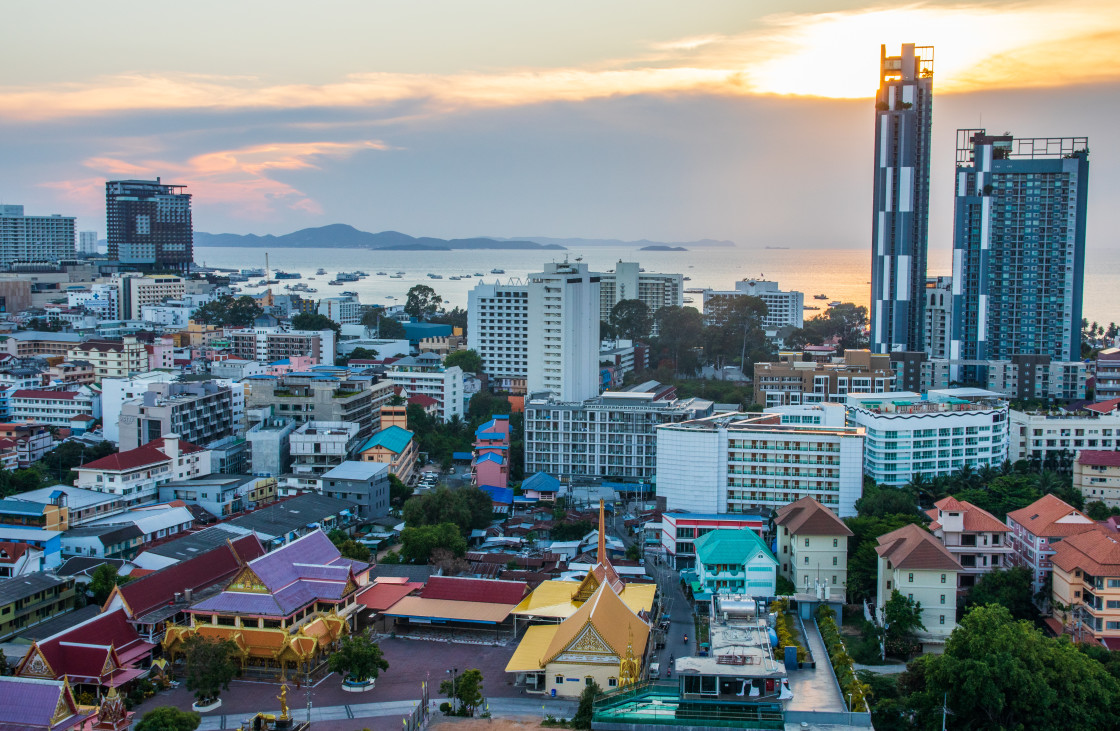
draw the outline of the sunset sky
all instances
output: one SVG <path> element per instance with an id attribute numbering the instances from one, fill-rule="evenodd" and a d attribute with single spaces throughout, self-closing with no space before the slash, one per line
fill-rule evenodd
<path id="1" fill-rule="evenodd" d="M 24 203 L 28 213 L 77 215 L 80 228 L 104 231 L 104 180 L 115 177 L 155 177 L 190 187 L 197 231 L 275 233 L 330 223 L 432 236 L 531 235 L 665 240 L 730 239 L 742 244 L 857 248 L 869 240 L 873 106 L 880 43 L 894 54 L 903 41 L 936 46 L 931 246 L 949 246 L 954 129 L 975 126 L 1026 137 L 1088 135 L 1091 149 L 1090 247 L 1116 247 L 1120 186 L 1117 120 L 1120 115 L 1120 3 L 1089 1 L 882 4 L 756 0 L 561 2 L 215 2 L 195 0 L 187 3 L 7 3 L 0 54 L 0 203 Z"/>

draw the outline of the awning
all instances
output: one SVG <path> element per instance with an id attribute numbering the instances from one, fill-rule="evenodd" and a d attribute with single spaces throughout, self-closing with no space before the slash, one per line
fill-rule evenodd
<path id="1" fill-rule="evenodd" d="M 111 687 L 119 687 L 127 682 L 148 673 L 148 669 L 141 669 L 133 668 L 120 671 L 111 678 L 107 684 Z"/>

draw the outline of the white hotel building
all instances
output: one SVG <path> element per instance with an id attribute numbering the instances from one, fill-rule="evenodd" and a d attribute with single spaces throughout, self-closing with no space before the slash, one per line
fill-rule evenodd
<path id="1" fill-rule="evenodd" d="M 796 291 L 781 291 L 777 282 L 762 280 L 748 279 L 735 282 L 735 289 L 728 291 L 703 290 L 704 309 L 707 314 L 709 299 L 719 296 L 753 296 L 762 299 L 767 307 L 767 313 L 763 321 L 763 327 L 768 330 L 776 330 L 786 326 L 804 327 L 804 293 Z"/>
<path id="2" fill-rule="evenodd" d="M 917 474 L 932 477 L 953 474 L 967 464 L 976 470 L 985 466 L 997 467 L 1008 458 L 1008 405 L 1000 394 L 982 390 L 964 389 L 930 390 L 925 396 L 910 391 L 879 394 L 847 394 L 848 424 L 866 429 L 866 446 L 864 452 L 864 474 L 882 485 L 903 485 Z"/>
<path id="3" fill-rule="evenodd" d="M 489 284 L 480 282 L 468 294 L 468 347 L 478 353 L 483 362 L 483 371 L 502 388 L 510 389 L 517 381 L 523 386 L 528 373 L 529 287 L 521 283 Z"/>
<path id="4" fill-rule="evenodd" d="M 809 496 L 842 517 L 856 514 L 855 503 L 862 493 L 864 429 L 856 427 L 827 425 L 838 421 L 839 404 L 800 408 L 789 407 L 781 413 L 740 413 L 724 414 L 657 427 L 656 495 L 666 498 L 666 510 L 681 510 L 694 513 L 742 513 L 762 508 L 775 509 Z M 821 423 L 813 423 L 812 408 L 822 411 Z"/>
<path id="5" fill-rule="evenodd" d="M 1070 458 L 1082 450 L 1120 450 L 1120 409 L 1116 403 L 1108 401 L 1095 404 L 1088 404 L 1077 411 L 1053 413 L 1047 412 L 1026 412 L 1013 410 L 1009 412 L 1010 430 L 1009 460 L 1013 461 L 1034 459 L 1046 462 L 1048 458 Z"/>

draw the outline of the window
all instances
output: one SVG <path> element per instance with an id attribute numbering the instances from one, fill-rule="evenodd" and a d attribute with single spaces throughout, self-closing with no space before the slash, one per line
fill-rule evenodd
<path id="1" fill-rule="evenodd" d="M 809 546 L 809 538 L 805 538 L 804 541 L 804 546 L 807 547 Z"/>
<path id="2" fill-rule="evenodd" d="M 1120 588 L 1120 579 L 1109 578 L 1107 581 L 1108 588 Z"/>
<path id="3" fill-rule="evenodd" d="M 809 557 L 805 555 L 804 560 L 804 564 L 808 565 L 809 561 Z"/>
<path id="4" fill-rule="evenodd" d="M 914 575 L 912 572 L 908 574 L 908 579 L 909 583 L 913 583 L 914 581 Z"/>
<path id="5" fill-rule="evenodd" d="M 838 547 L 838 540 L 839 539 L 835 538 L 833 540 L 833 546 L 834 548 Z"/>
<path id="6" fill-rule="evenodd" d="M 585 679 L 585 686 L 591 686 L 594 682 L 594 678 L 591 676 L 586 676 Z"/>
<path id="7" fill-rule="evenodd" d="M 1120 601 L 1114 600 L 1108 600 L 1106 604 L 1106 609 L 1120 609 Z"/>
<path id="8" fill-rule="evenodd" d="M 608 687 L 612 688 L 617 687 L 618 681 L 616 677 L 609 677 L 608 680 Z"/>
<path id="9" fill-rule="evenodd" d="M 562 685 L 564 682 L 564 676 L 560 674 L 559 674 L 554 677 L 554 682 L 558 685 Z"/>
<path id="10" fill-rule="evenodd" d="M 944 584 L 946 583 L 946 574 L 942 573 L 940 577 L 941 583 Z"/>
<path id="11" fill-rule="evenodd" d="M 908 599 L 909 601 L 913 601 L 914 597 L 915 596 L 911 593 L 908 593 Z"/>
<path id="12" fill-rule="evenodd" d="M 945 623 L 945 616 L 943 613 L 941 616 L 940 614 L 940 619 L 939 623 L 942 625 L 946 624 Z"/>
<path id="13" fill-rule="evenodd" d="M 837 566 L 838 564 L 838 558 L 837 556 L 833 556 L 832 559 L 833 566 Z"/>
<path id="14" fill-rule="evenodd" d="M 940 598 L 940 602 L 943 606 L 946 602 L 946 595 L 941 593 Z"/>

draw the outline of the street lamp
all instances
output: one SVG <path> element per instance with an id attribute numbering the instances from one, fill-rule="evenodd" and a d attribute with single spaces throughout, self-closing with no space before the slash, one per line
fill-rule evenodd
<path id="1" fill-rule="evenodd" d="M 849 719 L 849 727 L 852 723 L 853 714 L 852 703 L 852 693 L 848 693 Z"/>
<path id="2" fill-rule="evenodd" d="M 456 697 L 457 673 L 458 669 L 457 668 L 450 669 L 445 672 L 452 675 L 453 681 L 451 688 L 451 692 L 449 695 L 449 699 L 453 713 L 457 710 L 455 701 Z"/>

